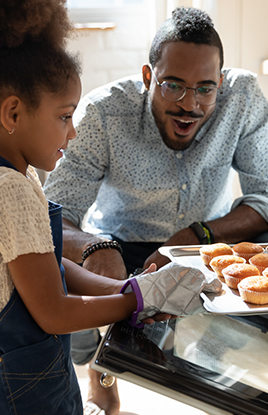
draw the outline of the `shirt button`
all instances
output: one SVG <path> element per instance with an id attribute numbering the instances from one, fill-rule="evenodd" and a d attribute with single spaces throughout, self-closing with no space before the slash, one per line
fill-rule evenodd
<path id="1" fill-rule="evenodd" d="M 179 160 L 180 159 L 182 158 L 182 153 L 177 153 L 176 156 Z"/>
<path id="2" fill-rule="evenodd" d="M 180 214 L 179 217 L 180 219 L 184 218 L 185 215 L 184 214 Z"/>
<path id="3" fill-rule="evenodd" d="M 187 188 L 187 184 L 183 184 L 182 186 L 182 190 L 185 190 Z"/>

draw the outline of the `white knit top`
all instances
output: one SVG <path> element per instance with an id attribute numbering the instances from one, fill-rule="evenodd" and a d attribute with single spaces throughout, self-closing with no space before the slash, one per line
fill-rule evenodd
<path id="1" fill-rule="evenodd" d="M 48 204 L 44 195 L 36 174 L 33 168 L 28 169 L 27 176 L 10 168 L 4 167 L 0 167 L 0 312 L 9 300 L 14 288 L 7 264 L 20 255 L 31 253 L 48 253 L 54 251 L 48 211 Z"/>

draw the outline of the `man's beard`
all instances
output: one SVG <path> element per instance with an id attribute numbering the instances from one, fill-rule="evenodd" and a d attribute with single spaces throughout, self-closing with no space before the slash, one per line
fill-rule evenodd
<path id="1" fill-rule="evenodd" d="M 183 138 L 187 138 L 185 137 L 180 136 L 174 132 L 175 137 L 174 138 L 170 138 L 166 130 L 165 124 L 164 123 L 158 115 L 158 111 L 156 110 L 152 107 L 152 112 L 157 126 L 164 143 L 169 148 L 176 151 L 181 151 L 185 150 L 190 147 L 195 138 L 197 131 L 190 140 L 186 142 L 182 142 Z M 202 115 L 198 115 L 191 113 L 186 113 L 186 112 L 182 110 L 176 114 L 175 113 L 167 112 L 165 113 L 176 117 L 181 117 L 187 115 L 192 117 L 193 118 L 199 119 L 203 117 L 203 113 Z M 177 140 L 176 138 L 177 135 Z"/>
<path id="2" fill-rule="evenodd" d="M 180 151 L 187 150 L 185 149 L 189 148 L 193 141 L 194 141 L 195 135 L 193 136 L 191 140 L 184 143 L 180 141 L 180 137 L 179 135 L 177 141 L 175 138 L 171 139 L 167 133 L 165 127 L 164 123 L 158 119 L 159 120 L 155 120 L 161 136 L 163 141 L 167 147 L 171 149 L 171 150 Z"/>

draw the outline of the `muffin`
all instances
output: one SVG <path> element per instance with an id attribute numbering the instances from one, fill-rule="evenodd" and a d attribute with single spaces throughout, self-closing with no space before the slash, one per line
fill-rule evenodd
<path id="1" fill-rule="evenodd" d="M 242 264 L 247 262 L 244 258 L 238 257 L 234 255 L 223 255 L 215 257 L 210 261 L 209 265 L 217 275 L 218 276 L 223 278 L 222 270 L 228 266 L 235 263 L 239 263 Z"/>
<path id="2" fill-rule="evenodd" d="M 245 263 L 243 264 L 239 264 L 235 263 L 228 266 L 222 270 L 222 273 L 226 283 L 228 287 L 232 288 L 233 289 L 237 289 L 237 286 L 240 281 L 245 278 L 252 276 L 256 276 L 260 275 L 258 268 L 250 264 Z"/>
<path id="3" fill-rule="evenodd" d="M 249 259 L 249 263 L 255 266 L 259 269 L 260 273 L 261 274 L 268 266 L 268 254 L 266 253 L 261 253 L 256 255 L 255 255 Z"/>
<path id="4" fill-rule="evenodd" d="M 265 269 L 264 270 L 262 273 L 262 275 L 268 277 L 268 267 Z"/>
<path id="5" fill-rule="evenodd" d="M 206 245 L 202 246 L 199 251 L 202 259 L 205 265 L 209 265 L 210 262 L 214 257 L 222 255 L 232 255 L 233 253 L 232 248 L 226 244 L 224 243 L 214 243 L 216 244 Z"/>
<path id="6" fill-rule="evenodd" d="M 261 246 L 257 244 L 249 242 L 242 242 L 237 244 L 232 247 L 233 253 L 233 254 L 241 257 L 246 259 L 247 263 L 251 257 L 264 251 L 264 248 Z"/>
<path id="7" fill-rule="evenodd" d="M 248 277 L 242 280 L 238 285 L 239 293 L 243 301 L 259 305 L 268 304 L 268 278 L 264 276 L 251 276 L 253 277 Z"/>

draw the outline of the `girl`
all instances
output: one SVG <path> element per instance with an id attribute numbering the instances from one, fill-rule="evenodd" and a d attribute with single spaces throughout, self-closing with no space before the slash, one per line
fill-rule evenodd
<path id="1" fill-rule="evenodd" d="M 79 415 L 83 412 L 79 388 L 70 357 L 70 332 L 101 326 L 127 318 L 136 310 L 141 311 L 143 307 L 141 291 L 138 301 L 135 292 L 120 293 L 124 282 L 95 275 L 61 257 L 62 242 L 61 225 L 61 207 L 46 201 L 32 166 L 48 171 L 52 170 L 68 145 L 68 141 L 75 138 L 76 133 L 71 120 L 80 97 L 81 90 L 79 65 L 75 57 L 66 52 L 65 43 L 70 27 L 63 0 L 1 0 L 0 7 L 0 237 L 0 414 L 27 415 L 50 414 Z M 159 318 L 168 318 L 172 314 L 159 314 Z M 153 322 L 152 317 L 145 322 Z"/>

